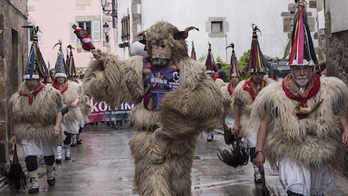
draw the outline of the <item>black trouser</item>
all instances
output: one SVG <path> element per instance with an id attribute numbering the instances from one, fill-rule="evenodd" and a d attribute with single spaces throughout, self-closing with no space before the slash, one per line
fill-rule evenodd
<path id="1" fill-rule="evenodd" d="M 34 171 L 38 169 L 37 156 L 29 156 L 25 157 L 25 159 L 26 165 L 28 172 Z M 55 159 L 54 155 L 50 155 L 52 156 L 44 156 L 44 160 L 46 165 L 52 166 L 54 163 Z"/>
<path id="2" fill-rule="evenodd" d="M 250 158 L 250 162 L 253 163 L 253 161 L 255 154 L 255 147 L 253 147 L 249 149 Z"/>
<path id="3" fill-rule="evenodd" d="M 72 140 L 72 134 L 64 131 L 64 133 L 66 136 L 65 140 L 63 142 L 64 144 L 69 145 L 71 144 Z"/>

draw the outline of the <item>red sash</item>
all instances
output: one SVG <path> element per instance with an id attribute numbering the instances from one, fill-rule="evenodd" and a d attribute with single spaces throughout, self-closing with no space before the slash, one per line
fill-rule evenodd
<path id="1" fill-rule="evenodd" d="M 20 96 L 26 96 L 28 97 L 28 101 L 30 105 L 32 104 L 34 100 L 34 96 L 39 92 L 45 87 L 46 87 L 46 84 L 41 84 L 41 86 L 40 86 L 33 91 L 32 93 L 28 94 L 21 93 L 21 91 L 18 92 Z"/>
<path id="2" fill-rule="evenodd" d="M 302 93 L 300 92 L 299 88 L 295 83 L 292 78 L 291 74 L 287 76 L 286 76 L 283 81 L 282 83 L 282 87 L 287 97 L 294 100 L 300 101 L 300 107 L 306 107 L 307 105 L 307 100 L 315 96 L 318 92 L 320 88 L 320 78 L 317 74 L 313 74 L 312 81 L 306 86 L 306 90 Z M 303 119 L 308 117 L 308 113 L 307 115 L 303 115 L 297 114 L 298 119 Z"/>
<path id="3" fill-rule="evenodd" d="M 229 93 L 229 95 L 232 95 L 234 92 L 234 87 L 232 90 L 232 86 L 230 82 L 227 87 L 227 89 Z"/>
<path id="4" fill-rule="evenodd" d="M 62 88 L 62 90 L 59 85 L 60 84 L 54 83 L 52 85 L 55 89 L 59 90 L 62 95 L 68 88 L 68 84 L 66 81 L 66 84 L 65 82 Z"/>
<path id="5" fill-rule="evenodd" d="M 255 99 L 259 92 L 257 89 L 256 85 L 252 82 L 251 83 L 251 78 L 250 78 L 246 80 L 244 86 L 243 85 L 243 90 L 247 91 L 249 92 L 252 99 L 252 100 L 256 100 Z M 266 86 L 266 82 L 264 79 L 261 83 L 261 90 Z"/>

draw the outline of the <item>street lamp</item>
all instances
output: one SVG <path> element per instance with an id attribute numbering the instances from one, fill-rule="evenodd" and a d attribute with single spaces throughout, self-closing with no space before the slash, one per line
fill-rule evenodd
<path id="1" fill-rule="evenodd" d="M 116 17 L 117 17 L 117 13 L 115 11 L 114 1 L 111 3 L 107 2 L 107 0 L 101 0 L 101 4 L 102 8 L 104 14 L 109 16 Z M 113 10 L 107 10 L 106 8 L 109 4 L 113 4 L 112 9 Z"/>
<path id="2" fill-rule="evenodd" d="M 108 43 L 109 41 L 108 30 L 109 32 L 109 26 L 106 21 L 105 24 L 103 26 L 103 31 L 105 35 L 106 42 Z"/>
<path id="3" fill-rule="evenodd" d="M 107 22 L 105 22 L 105 24 L 103 26 L 103 31 L 106 35 L 108 32 L 109 24 L 108 26 Z"/>

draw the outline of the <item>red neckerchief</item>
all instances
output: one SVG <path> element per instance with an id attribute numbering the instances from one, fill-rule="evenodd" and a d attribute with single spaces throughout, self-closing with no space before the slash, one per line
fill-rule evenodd
<path id="1" fill-rule="evenodd" d="M 47 84 L 42 84 L 41 82 L 41 85 L 32 92 L 33 93 L 27 94 L 21 93 L 21 90 L 18 91 L 19 95 L 22 96 L 27 96 L 28 98 L 29 103 L 30 105 L 32 104 L 34 100 L 34 96 L 43 89 L 46 85 Z"/>
<path id="2" fill-rule="evenodd" d="M 230 82 L 227 87 L 227 89 L 229 93 L 229 95 L 232 95 L 234 93 L 234 89 L 235 89 Z"/>
<path id="3" fill-rule="evenodd" d="M 294 82 L 291 74 L 290 74 L 284 78 L 282 83 L 282 87 L 287 97 L 294 100 L 300 101 L 300 107 L 307 107 L 307 100 L 315 96 L 318 92 L 320 88 L 320 78 L 317 74 L 313 74 L 313 76 L 311 82 L 306 86 L 306 90 L 302 93 L 301 93 L 299 88 Z M 307 115 L 303 115 L 297 114 L 298 119 L 303 119 L 308 117 L 308 113 Z"/>
<path id="4" fill-rule="evenodd" d="M 59 85 L 60 84 L 54 83 L 52 85 L 55 89 L 59 90 L 62 95 L 68 88 L 68 84 L 66 81 L 66 84 L 65 82 L 62 88 L 62 90 Z"/>
<path id="5" fill-rule="evenodd" d="M 79 81 L 78 80 L 74 80 L 74 82 L 79 83 Z"/>
<path id="6" fill-rule="evenodd" d="M 249 92 L 252 99 L 252 100 L 256 100 L 255 99 L 259 92 L 257 89 L 257 87 L 252 81 L 251 83 L 251 78 L 250 78 L 246 80 L 244 86 L 243 85 L 243 90 L 247 91 Z M 264 79 L 261 83 L 261 90 L 266 86 L 266 82 Z"/>

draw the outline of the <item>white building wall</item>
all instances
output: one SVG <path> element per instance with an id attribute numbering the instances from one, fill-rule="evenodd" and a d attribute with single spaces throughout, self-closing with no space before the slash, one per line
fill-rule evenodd
<path id="1" fill-rule="evenodd" d="M 219 56 L 225 61 L 229 63 L 231 53 L 231 49 L 225 50 L 230 43 L 234 43 L 236 54 L 238 58 L 245 52 L 250 49 L 252 36 L 252 24 L 256 24 L 261 31 L 258 35 L 261 49 L 264 54 L 273 58 L 277 57 L 282 58 L 288 40 L 287 33 L 283 32 L 283 18 L 280 13 L 288 11 L 288 5 L 295 2 L 292 0 L 214 0 L 176 0 L 175 3 L 170 0 L 141 0 L 142 24 L 142 30 L 147 29 L 156 22 L 162 20 L 167 21 L 178 27 L 182 31 L 188 26 L 196 26 L 200 31 L 191 30 L 186 40 L 190 51 L 191 49 L 191 42 L 194 41 L 197 57 L 198 58 L 207 54 L 208 50 L 208 42 L 210 42 L 215 59 Z M 211 17 L 221 17 L 226 19 L 226 35 L 218 38 L 209 36 L 210 27 L 207 23 Z M 131 0 L 123 0 L 119 2 L 119 12 L 121 16 L 130 5 Z M 315 18 L 316 13 L 316 9 L 308 9 L 310 10 Z M 315 47 L 318 41 L 314 40 Z"/>
<path id="2" fill-rule="evenodd" d="M 348 11 L 347 13 L 348 7 L 348 1 L 346 0 L 337 0 L 333 1 L 325 1 L 326 5 L 326 12 L 330 12 L 331 18 L 331 32 L 334 33 L 342 31 L 348 30 L 348 19 L 347 21 L 348 15 Z"/>

